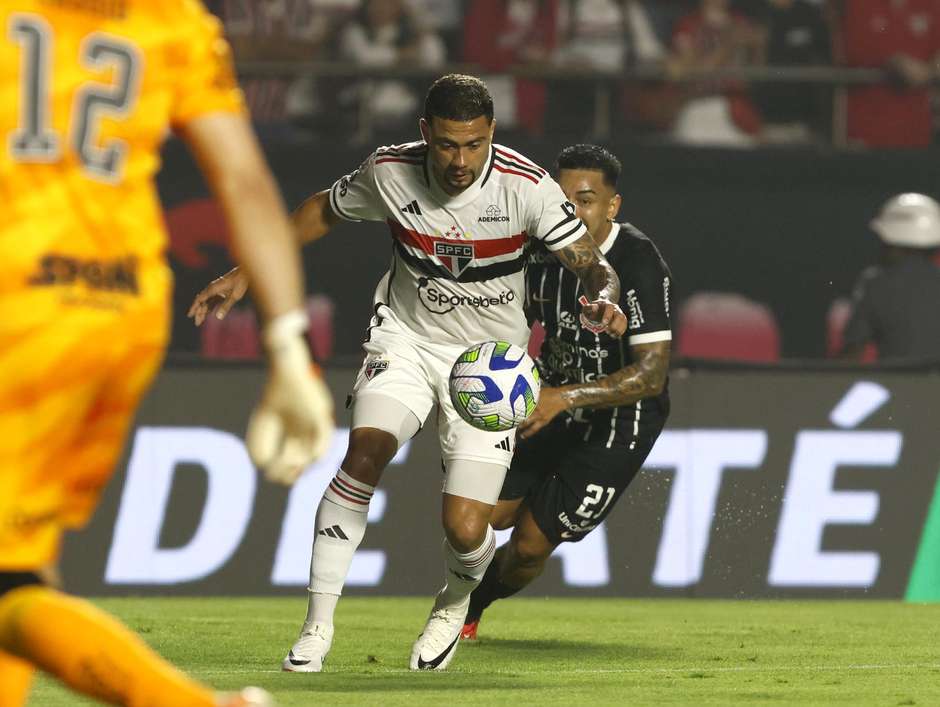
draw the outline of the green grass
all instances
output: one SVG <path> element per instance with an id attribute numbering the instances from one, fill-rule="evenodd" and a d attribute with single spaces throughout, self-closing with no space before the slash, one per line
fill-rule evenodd
<path id="1" fill-rule="evenodd" d="M 294 638 L 305 609 L 303 599 L 113 599 L 96 602 L 123 619 L 161 653 L 202 680 L 225 690 L 255 683 L 273 692 L 282 706 L 317 705 L 482 705 L 745 704 L 940 705 L 940 605 L 915 605 L 890 602 L 782 602 L 678 600 L 583 600 L 514 598 L 494 605 L 484 618 L 478 644 L 462 644 L 448 672 L 412 674 L 406 669 L 411 645 L 426 616 L 430 599 L 346 598 L 339 604 L 336 638 L 324 674 L 310 675 L 280 673 L 279 664 Z M 43 677 L 36 684 L 30 706 L 88 705 Z"/>

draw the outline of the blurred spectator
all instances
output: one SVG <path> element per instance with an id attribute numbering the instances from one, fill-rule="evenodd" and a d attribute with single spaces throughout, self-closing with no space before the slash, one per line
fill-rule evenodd
<path id="1" fill-rule="evenodd" d="M 940 205 L 934 199 L 921 194 L 909 193 L 896 196 L 887 202 L 871 225 L 882 241 L 882 265 L 863 271 L 853 294 L 852 313 L 844 331 L 843 355 L 857 359 L 867 344 L 875 343 L 880 359 L 893 358 L 940 359 L 940 317 L 937 312 L 940 301 L 940 269 L 932 260 L 940 247 Z"/>
<path id="2" fill-rule="evenodd" d="M 935 0 L 848 0 L 843 4 L 842 33 L 841 43 L 844 61 L 849 66 L 886 67 L 895 79 L 895 85 L 860 86 L 848 90 L 847 116 L 847 138 L 872 147 L 922 147 L 931 143 L 932 121 L 928 83 L 937 76 L 940 57 L 940 4 Z"/>
<path id="3" fill-rule="evenodd" d="M 461 0 L 409 0 L 413 10 L 426 26 L 440 37 L 444 45 L 447 61 L 458 61 L 462 53 L 462 27 L 465 1 Z"/>
<path id="4" fill-rule="evenodd" d="M 445 58 L 445 50 L 441 39 L 428 27 L 420 23 L 408 6 L 401 0 L 364 0 L 361 9 L 344 28 L 340 40 L 340 53 L 342 58 L 356 65 L 367 67 L 391 67 L 413 65 L 429 67 L 443 65 Z M 419 99 L 417 90 L 406 81 L 398 79 L 360 81 L 349 87 L 341 96 L 341 101 L 356 106 L 360 116 L 367 116 L 373 127 L 396 129 L 406 121 L 412 121 L 416 118 Z"/>
<path id="5" fill-rule="evenodd" d="M 501 72 L 514 65 L 542 65 L 550 61 L 557 46 L 557 35 L 559 19 L 559 0 L 471 0 L 464 23 L 463 59 L 478 65 L 486 72 Z M 546 89 L 543 81 L 494 76 L 487 78 L 487 84 L 494 98 L 500 128 L 520 128 L 537 136 L 543 132 L 546 100 Z"/>
<path id="6" fill-rule="evenodd" d="M 222 19 L 236 59 L 240 61 L 310 61 L 319 58 L 329 36 L 331 11 L 356 0 L 333 0 L 324 4 L 316 0 L 219 0 L 213 8 Z M 253 119 L 258 123 L 278 123 L 300 116 L 305 116 L 316 108 L 312 83 L 305 79 L 267 78 L 251 78 L 241 81 Z"/>
<path id="7" fill-rule="evenodd" d="M 618 74 L 627 66 L 660 62 L 665 58 L 666 52 L 655 31 L 644 4 L 638 0 L 561 0 L 559 19 L 559 45 L 554 61 L 560 66 L 590 72 L 602 72 L 610 76 Z M 605 109 L 604 104 L 596 104 L 598 82 L 604 78 L 599 76 L 596 81 L 570 80 L 554 84 L 550 101 L 560 109 L 550 111 L 550 131 L 576 139 L 590 137 L 594 127 L 595 111 Z M 572 105 L 583 106 L 583 110 L 566 110 L 561 108 Z"/>
<path id="8" fill-rule="evenodd" d="M 652 24 L 655 33 L 660 43 L 668 47 L 671 41 L 674 27 L 678 20 L 689 11 L 691 3 L 687 0 L 640 0 Z"/>
<path id="9" fill-rule="evenodd" d="M 564 0 L 561 5 L 560 21 L 561 41 L 555 58 L 558 64 L 607 71 L 618 71 L 630 64 L 660 61 L 665 57 L 665 51 L 656 34 L 644 5 L 637 0 Z"/>
<path id="10" fill-rule="evenodd" d="M 671 65 L 679 77 L 689 72 L 727 67 L 752 65 L 758 62 L 761 53 L 762 35 L 758 28 L 745 17 L 731 9 L 729 0 L 701 0 L 698 10 L 681 17 L 674 31 Z M 761 129 L 761 119 L 748 94 L 746 87 L 739 82 L 704 78 L 699 82 L 688 86 L 686 92 L 689 97 L 680 109 L 673 128 L 673 135 L 678 141 L 693 144 L 708 144 L 730 146 L 746 146 L 754 144 Z"/>
<path id="11" fill-rule="evenodd" d="M 803 66 L 826 65 L 831 64 L 831 43 L 830 34 L 821 6 L 806 0 L 767 0 L 760 16 L 766 32 L 765 61 L 769 66 Z M 813 133 L 829 133 L 831 89 L 816 86 L 787 83 L 763 83 L 753 87 L 752 93 L 765 123 L 762 135 L 765 140 L 772 142 L 808 141 Z"/>

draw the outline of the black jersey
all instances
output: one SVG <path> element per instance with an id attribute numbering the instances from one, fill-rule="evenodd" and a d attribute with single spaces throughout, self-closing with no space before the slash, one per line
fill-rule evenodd
<path id="1" fill-rule="evenodd" d="M 604 333 L 594 334 L 581 326 L 579 297 L 585 294 L 577 277 L 561 265 L 553 255 L 538 243 L 533 244 L 528 254 L 526 268 L 526 309 L 530 319 L 541 321 L 546 333 L 537 363 L 546 385 L 555 386 L 598 380 L 632 363 L 630 345 L 671 340 L 670 309 L 670 272 L 655 245 L 639 230 L 627 223 L 615 223 L 600 249 L 620 277 L 621 289 L 620 306 L 628 320 L 628 330 L 622 339 L 615 339 Z M 575 410 L 570 413 L 573 420 L 585 425 L 584 440 L 604 440 L 608 447 L 616 443 L 635 448 L 638 439 L 658 435 L 669 412 L 668 389 L 665 385 L 660 395 L 617 408 Z"/>

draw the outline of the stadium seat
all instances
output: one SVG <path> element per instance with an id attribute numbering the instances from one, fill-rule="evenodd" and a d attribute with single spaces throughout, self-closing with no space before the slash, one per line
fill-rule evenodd
<path id="1" fill-rule="evenodd" d="M 201 327 L 201 350 L 204 357 L 217 359 L 240 360 L 251 360 L 258 359 L 261 353 L 257 319 L 253 309 L 234 308 L 223 321 L 209 315 Z"/>
<path id="2" fill-rule="evenodd" d="M 222 321 L 212 316 L 207 317 L 201 328 L 201 351 L 204 356 L 209 358 L 235 360 L 254 360 L 261 356 L 261 348 L 257 318 L 253 309 L 234 308 Z M 329 297 L 322 295 L 312 295 L 306 299 L 306 308 L 310 323 L 308 338 L 314 357 L 321 362 L 328 360 L 332 354 L 334 335 L 333 321 L 334 305 Z"/>
<path id="3" fill-rule="evenodd" d="M 775 317 L 768 307 L 738 294 L 718 292 L 700 292 L 688 297 L 679 312 L 678 354 L 685 357 L 758 362 L 772 362 L 780 359 L 780 336 Z"/>

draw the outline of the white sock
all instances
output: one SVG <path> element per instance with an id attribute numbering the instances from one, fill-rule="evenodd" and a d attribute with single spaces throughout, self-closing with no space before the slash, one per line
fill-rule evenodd
<path id="1" fill-rule="evenodd" d="M 308 605 L 307 614 L 304 624 L 304 631 L 310 628 L 315 624 L 321 624 L 332 625 L 333 621 L 333 615 L 339 599 L 339 595 L 335 594 L 319 593 L 310 592 L 308 599 Z"/>
<path id="2" fill-rule="evenodd" d="M 368 509 L 375 487 L 356 480 L 340 469 L 324 493 L 317 511 L 311 564 L 308 607 L 305 628 L 317 623 L 332 625 L 334 612 L 355 552 L 362 540 L 366 529 Z"/>
<path id="3" fill-rule="evenodd" d="M 481 545 L 468 553 L 457 553 L 445 538 L 443 545 L 445 558 L 445 586 L 439 595 L 435 604 L 435 608 L 446 608 L 455 607 L 464 603 L 472 592 L 479 584 L 495 553 L 496 544 L 495 534 L 492 527 L 488 525 L 485 537 Z"/>

